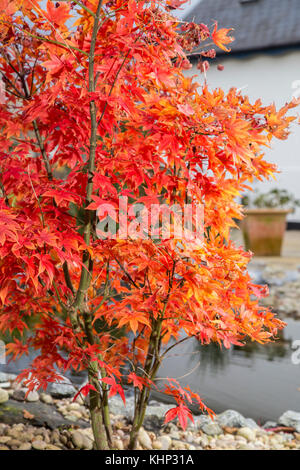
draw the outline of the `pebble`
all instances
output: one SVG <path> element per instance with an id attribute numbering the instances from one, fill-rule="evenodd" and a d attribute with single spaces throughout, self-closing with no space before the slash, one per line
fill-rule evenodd
<path id="1" fill-rule="evenodd" d="M 160 442 L 161 446 L 161 450 L 169 450 L 171 446 L 172 442 L 172 440 L 169 436 L 165 435 L 163 435 L 158 438 L 158 442 Z"/>
<path id="2" fill-rule="evenodd" d="M 17 375 L 3 372 L 0 372 L 0 383 L 7 382 L 11 380 L 12 381 L 16 379 Z"/>
<path id="3" fill-rule="evenodd" d="M 24 443 L 20 445 L 19 450 L 31 450 L 32 448 L 32 447 L 31 443 Z"/>
<path id="4" fill-rule="evenodd" d="M 290 433 L 276 433 L 259 427 L 253 420 L 245 418 L 239 413 L 233 410 L 228 410 L 216 416 L 214 421 L 204 415 L 195 418 L 195 426 L 189 426 L 185 432 L 174 422 L 170 423 L 159 430 L 153 425 L 148 432 L 143 426 L 139 431 L 137 448 L 141 450 L 211 450 L 287 450 L 300 449 L 300 432 Z M 93 450 L 93 435 L 91 427 L 83 429 L 76 424 L 69 423 L 68 428 L 51 430 L 44 427 L 36 427 L 29 422 L 9 425 L 0 422 L 0 450 L 55 450 L 72 449 Z M 55 399 L 48 393 L 31 392 L 36 394 L 41 401 L 48 404 L 53 409 L 59 410 L 62 415 L 75 423 L 80 423 L 79 418 L 84 419 L 88 417 L 88 410 L 81 402 L 73 402 L 72 397 Z M 128 422 L 125 414 L 120 408 L 118 413 L 111 416 L 113 432 L 113 447 L 121 451 L 127 449 L 129 442 L 130 421 Z M 280 416 L 281 425 L 292 425 L 296 428 L 299 424 L 300 412 L 289 411 Z M 24 401 L 26 389 L 20 387 L 14 389 L 13 394 Z M 7 398 L 8 391 L 0 388 L 0 396 Z M 273 422 L 274 427 L 278 426 L 278 423 Z M 157 424 L 157 420 L 152 422 Z"/>
<path id="5" fill-rule="evenodd" d="M 118 450 L 124 450 L 124 445 L 122 440 L 120 439 L 115 439 L 113 442 L 113 447 L 117 449 Z"/>
<path id="6" fill-rule="evenodd" d="M 256 437 L 256 433 L 255 430 L 252 429 L 247 427 L 242 427 L 237 431 L 237 435 L 243 437 L 248 441 L 254 441 Z"/>
<path id="7" fill-rule="evenodd" d="M 21 401 L 25 401 L 26 394 L 27 390 L 25 388 L 21 388 L 19 389 L 15 389 L 13 392 L 12 397 L 14 400 Z"/>
<path id="8" fill-rule="evenodd" d="M 69 379 L 65 377 L 63 383 L 51 383 L 47 389 L 50 395 L 55 398 L 59 398 L 72 397 L 76 394 L 76 390 Z"/>
<path id="9" fill-rule="evenodd" d="M 44 403 L 48 404 L 52 404 L 53 403 L 53 399 L 52 396 L 46 393 L 42 392 L 40 395 L 40 400 Z"/>
<path id="10" fill-rule="evenodd" d="M 91 439 L 90 439 L 85 435 L 79 431 L 76 430 L 71 433 L 72 442 L 76 448 L 81 449 L 91 450 L 93 447 L 93 443 Z"/>
<path id="11" fill-rule="evenodd" d="M 7 391 L 1 388 L 0 389 L 0 404 L 3 403 L 7 402 L 9 399 L 9 395 Z"/>
<path id="12" fill-rule="evenodd" d="M 34 391 L 30 391 L 26 398 L 26 401 L 29 402 L 34 402 L 39 401 L 39 396 L 38 392 Z"/>
<path id="13" fill-rule="evenodd" d="M 162 448 L 162 443 L 158 440 L 154 440 L 152 444 L 152 448 L 157 450 L 161 450 Z"/>
<path id="14" fill-rule="evenodd" d="M 75 447 L 77 447 L 79 449 L 83 449 L 83 436 L 79 431 L 75 431 L 73 432 L 72 433 L 72 441 Z"/>
<path id="15" fill-rule="evenodd" d="M 18 401 L 24 401 L 26 400 L 28 402 L 35 402 L 39 400 L 39 396 L 38 392 L 34 391 L 30 391 L 26 397 L 26 395 L 28 391 L 26 388 L 18 388 L 20 389 L 15 389 L 12 394 L 12 398 Z"/>
<path id="16" fill-rule="evenodd" d="M 62 450 L 61 448 L 55 445 L 49 444 L 48 443 L 45 450 Z"/>
<path id="17" fill-rule="evenodd" d="M 280 417 L 278 423 L 281 425 L 289 427 L 294 427 L 297 432 L 300 432 L 300 412 L 296 412 L 294 411 L 288 410 L 281 416 Z"/>
<path id="18" fill-rule="evenodd" d="M 78 417 L 77 417 L 72 414 L 65 414 L 65 416 L 64 414 L 65 418 L 69 420 L 69 421 L 76 422 L 78 419 Z"/>
<path id="19" fill-rule="evenodd" d="M 2 389 L 9 389 L 11 386 L 10 382 L 1 382 L 1 384 L 0 384 Z"/>
<path id="20" fill-rule="evenodd" d="M 141 427 L 138 433 L 138 440 L 139 442 L 142 447 L 148 450 L 152 449 L 152 442 L 146 430 L 142 427 Z"/>
<path id="21" fill-rule="evenodd" d="M 36 440 L 32 442 L 32 448 L 35 450 L 45 450 L 47 446 L 46 442 L 40 440 Z"/>
<path id="22" fill-rule="evenodd" d="M 206 424 L 202 427 L 202 431 L 206 433 L 205 434 L 212 436 L 218 435 L 223 433 L 221 432 L 223 432 L 221 427 L 217 424 L 213 423 L 208 423 L 210 424 Z"/>

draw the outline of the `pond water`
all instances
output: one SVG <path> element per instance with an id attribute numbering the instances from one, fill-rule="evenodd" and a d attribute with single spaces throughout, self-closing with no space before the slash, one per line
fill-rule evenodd
<path id="1" fill-rule="evenodd" d="M 187 340 L 171 351 L 164 361 L 160 369 L 159 378 L 170 377 L 177 378 L 182 385 L 189 385 L 192 390 L 199 393 L 205 404 L 217 412 L 221 412 L 227 409 L 234 409 L 246 416 L 262 422 L 269 420 L 277 420 L 282 413 L 289 409 L 300 412 L 300 365 L 293 364 L 291 356 L 296 351 L 292 349 L 292 342 L 300 339 L 300 321 L 287 319 L 287 326 L 283 331 L 279 340 L 273 343 L 263 346 L 253 343 L 249 344 L 245 347 L 233 347 L 229 350 L 221 349 L 216 345 L 203 346 L 194 339 Z M 18 373 L 24 368 L 28 366 L 33 357 L 23 357 L 19 360 L 5 365 L 0 365 L 0 370 L 13 373 Z M 68 375 L 73 381 L 80 384 L 84 378 L 84 374 Z M 154 393 L 152 397 L 164 401 L 160 393 Z"/>
<path id="2" fill-rule="evenodd" d="M 286 320 L 288 324 L 281 334 L 278 341 L 263 346 L 255 343 L 248 344 L 244 347 L 233 347 L 228 350 L 222 349 L 215 345 L 203 346 L 196 340 L 192 339 L 185 341 L 170 351 L 170 356 L 166 358 L 160 369 L 159 377 L 170 377 L 177 378 L 181 385 L 189 385 L 192 391 L 198 392 L 205 404 L 218 413 L 228 409 L 233 409 L 262 423 L 268 420 L 277 420 L 282 413 L 289 409 L 300 412 L 300 365 L 293 364 L 291 355 L 297 356 L 299 363 L 300 355 L 292 346 L 294 340 L 300 340 L 300 321 Z"/>

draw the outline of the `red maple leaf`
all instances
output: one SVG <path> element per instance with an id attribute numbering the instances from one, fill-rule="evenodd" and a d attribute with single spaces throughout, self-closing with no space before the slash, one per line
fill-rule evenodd
<path id="1" fill-rule="evenodd" d="M 97 391 L 95 387 L 89 383 L 80 388 L 80 389 L 75 395 L 73 399 L 73 401 L 75 401 L 79 395 L 83 395 L 85 398 L 88 395 L 90 390 L 92 390 Z"/>
<path id="2" fill-rule="evenodd" d="M 172 408 L 166 412 L 165 419 L 164 423 L 166 424 L 171 421 L 177 417 L 182 428 L 185 430 L 187 426 L 188 419 L 190 419 L 193 423 L 194 421 L 192 414 L 188 408 L 183 404 L 180 404 L 180 405 L 174 408 Z"/>

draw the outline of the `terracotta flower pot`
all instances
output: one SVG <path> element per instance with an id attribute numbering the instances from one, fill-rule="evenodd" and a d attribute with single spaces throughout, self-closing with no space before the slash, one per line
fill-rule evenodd
<path id="1" fill-rule="evenodd" d="M 242 228 L 246 249 L 251 251 L 258 256 L 280 256 L 284 234 L 286 229 L 286 215 L 292 211 L 290 210 L 267 208 L 261 209 L 245 209 L 245 217 L 242 222 Z"/>

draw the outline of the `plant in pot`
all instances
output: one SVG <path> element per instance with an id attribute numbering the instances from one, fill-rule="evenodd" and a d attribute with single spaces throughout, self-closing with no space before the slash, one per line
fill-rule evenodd
<path id="1" fill-rule="evenodd" d="M 257 196 L 252 201 L 248 195 L 242 198 L 242 203 L 245 207 L 245 216 L 241 225 L 246 249 L 251 251 L 258 256 L 280 256 L 281 252 L 283 239 L 286 228 L 286 219 L 288 214 L 294 211 L 297 206 L 300 206 L 300 200 L 298 200 L 290 193 L 284 189 L 273 189 L 268 192 Z"/>

